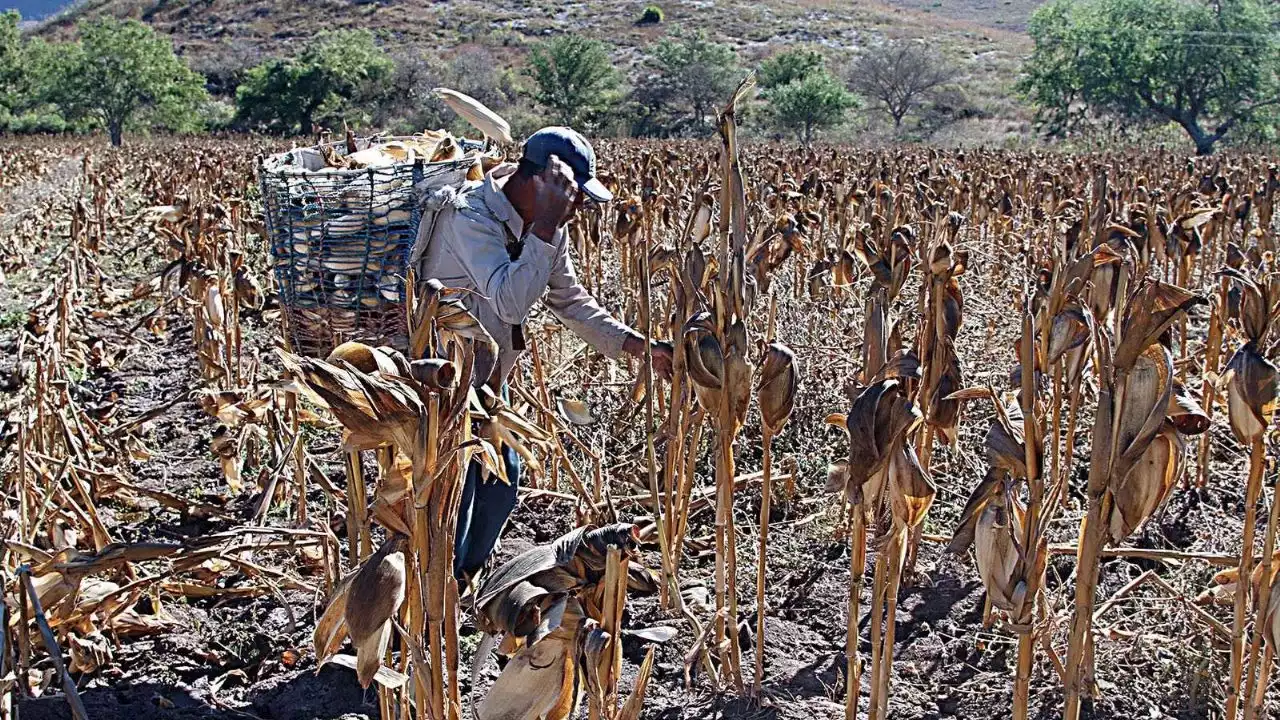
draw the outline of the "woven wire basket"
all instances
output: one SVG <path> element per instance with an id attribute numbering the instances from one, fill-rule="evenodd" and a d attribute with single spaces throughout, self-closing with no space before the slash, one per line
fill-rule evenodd
<path id="1" fill-rule="evenodd" d="M 463 181 L 477 157 L 469 152 L 463 159 L 429 163 L 421 161 L 357 170 L 326 168 L 320 146 L 296 149 L 263 160 L 260 173 L 265 219 L 282 311 L 284 338 L 293 352 L 322 358 L 340 343 L 353 340 L 402 348 L 408 343 L 404 287 L 410 253 L 418 233 L 420 217 L 419 199 L 427 188 Z M 345 147 L 341 142 L 328 145 L 340 157 Z"/>

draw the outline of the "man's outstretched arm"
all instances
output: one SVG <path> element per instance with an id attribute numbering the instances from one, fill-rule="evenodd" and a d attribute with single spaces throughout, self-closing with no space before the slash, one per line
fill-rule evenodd
<path id="1" fill-rule="evenodd" d="M 545 302 L 549 309 L 576 334 L 598 351 L 610 358 L 617 359 L 625 355 L 644 357 L 644 339 L 642 335 L 616 318 L 601 306 L 580 283 L 567 249 L 567 232 L 558 234 L 557 254 L 549 280 Z M 653 353 L 655 371 L 660 375 L 669 376 L 671 371 L 671 347 L 664 343 L 655 343 Z"/>

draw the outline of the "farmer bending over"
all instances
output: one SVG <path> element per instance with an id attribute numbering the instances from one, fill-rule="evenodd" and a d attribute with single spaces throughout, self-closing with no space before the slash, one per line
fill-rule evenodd
<path id="1" fill-rule="evenodd" d="M 419 278 L 435 278 L 448 287 L 475 290 L 466 304 L 497 342 L 498 358 L 476 357 L 477 385 L 487 380 L 506 394 L 506 379 L 524 348 L 522 325 L 539 298 L 559 319 L 597 351 L 609 357 L 644 357 L 644 337 L 608 313 L 580 284 L 568 252 L 566 225 L 585 200 L 604 204 L 614 196 L 595 176 L 595 153 L 583 136 L 569 128 L 550 126 L 527 138 L 519 165 L 504 164 L 492 169 L 482 181 L 467 184 L 436 218 L 433 234 L 419 264 Z M 484 565 L 515 505 L 520 473 L 518 455 L 508 446 L 503 451 L 507 482 L 483 477 L 480 461 L 471 460 L 464 485 L 457 524 L 454 573 L 460 578 L 473 576 Z M 670 375 L 673 350 L 668 343 L 651 344 L 655 373 Z"/>

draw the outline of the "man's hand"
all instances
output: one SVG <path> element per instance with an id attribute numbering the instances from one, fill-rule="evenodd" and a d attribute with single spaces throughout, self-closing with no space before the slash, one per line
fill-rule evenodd
<path id="1" fill-rule="evenodd" d="M 548 243 L 552 242 L 557 231 L 569 218 L 579 191 L 571 168 L 557 156 L 551 155 L 547 167 L 538 175 L 532 178 L 535 199 L 534 204 L 535 216 L 530 228 L 535 236 Z"/>
<path id="2" fill-rule="evenodd" d="M 663 341 L 651 341 L 650 345 L 651 349 L 653 373 L 664 380 L 670 380 L 673 373 L 674 352 L 673 347 L 670 343 Z M 623 346 L 624 352 L 643 361 L 644 355 L 644 337 L 637 334 L 628 337 Z"/>

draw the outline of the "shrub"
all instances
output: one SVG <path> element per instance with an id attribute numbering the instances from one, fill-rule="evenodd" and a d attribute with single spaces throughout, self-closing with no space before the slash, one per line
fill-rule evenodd
<path id="1" fill-rule="evenodd" d="M 30 111 L 12 117 L 9 122 L 8 128 L 11 132 L 24 134 L 29 133 L 62 133 L 69 129 L 66 121 L 54 108 L 46 107 Z"/>
<path id="2" fill-rule="evenodd" d="M 637 22 L 638 25 L 650 25 L 659 24 L 664 21 L 664 14 L 661 8 L 655 5 L 650 5 L 645 7 L 643 12 L 640 18 Z"/>

